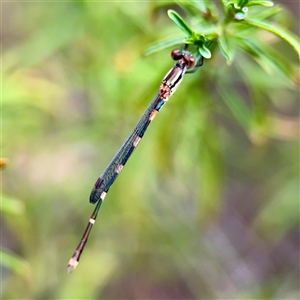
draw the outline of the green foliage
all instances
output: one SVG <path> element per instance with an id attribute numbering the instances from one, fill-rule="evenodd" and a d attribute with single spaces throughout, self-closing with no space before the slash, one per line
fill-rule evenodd
<path id="1" fill-rule="evenodd" d="M 25 278 L 30 274 L 30 267 L 28 263 L 29 262 L 26 262 L 20 257 L 12 253 L 10 253 L 4 250 L 0 250 L 0 254 L 2 267 L 4 267 L 8 268 L 19 276 Z"/>
<path id="2" fill-rule="evenodd" d="M 300 47 L 299 40 L 295 35 L 288 31 L 282 26 L 270 21 L 271 16 L 274 20 L 281 11 L 277 6 L 273 8 L 273 1 L 251 1 L 247 0 L 233 1 L 224 0 L 222 3 L 222 10 L 210 1 L 206 1 L 201 4 L 197 2 L 191 2 L 187 4 L 184 2 L 178 2 L 179 6 L 185 11 L 190 20 L 187 21 L 174 10 L 168 10 L 168 15 L 173 22 L 188 36 L 184 38 L 177 38 L 172 41 L 162 42 L 149 48 L 147 54 L 163 49 L 175 44 L 179 41 L 186 44 L 195 46 L 198 53 L 207 59 L 211 58 L 211 51 L 207 48 L 217 43 L 220 51 L 227 61 L 229 65 L 233 63 L 237 51 L 244 51 L 262 67 L 266 72 L 271 73 L 274 67 L 285 76 L 291 77 L 293 71 L 280 55 L 272 49 L 266 44 L 264 39 L 265 35 L 259 29 L 272 33 L 287 43 L 300 55 Z M 236 94 L 235 89 L 226 90 L 222 87 L 221 95 L 238 122 L 247 130 L 256 122 L 256 116 L 251 114 L 250 110 L 238 99 L 242 96 Z M 249 89 L 256 89 L 256 86 L 250 86 L 245 82 Z M 197 24 L 193 29 L 188 23 Z M 260 7 L 252 12 L 253 6 L 258 6 Z M 271 12 L 267 11 L 271 8 Z"/>
<path id="3" fill-rule="evenodd" d="M 206 1 L 201 6 L 196 2 L 190 2 L 187 6 L 185 2 L 180 3 L 183 9 L 187 7 L 193 13 L 189 16 L 195 19 L 199 25 L 193 30 L 184 19 L 174 10 L 168 10 L 168 15 L 175 23 L 188 37 L 180 39 L 173 40 L 173 43 L 169 41 L 164 44 L 162 42 L 157 46 L 153 46 L 145 53 L 150 53 L 178 43 L 178 41 L 190 45 L 195 45 L 202 56 L 208 59 L 211 58 L 211 54 L 206 45 L 209 42 L 217 42 L 220 48 L 221 53 L 223 54 L 227 61 L 231 62 L 233 59 L 234 48 L 242 49 L 250 53 L 248 46 L 244 46 L 247 42 L 258 34 L 254 29 L 259 28 L 268 31 L 276 35 L 292 46 L 298 55 L 300 55 L 300 47 L 299 40 L 292 33 L 287 31 L 284 27 L 264 21 L 265 19 L 269 18 L 269 14 L 267 14 L 263 11 L 255 11 L 255 13 L 248 12 L 248 8 L 254 6 L 262 6 L 273 7 L 273 1 L 255 1 L 251 0 L 231 1 L 224 0 L 222 13 L 211 1 Z M 262 40 L 260 43 L 262 47 L 265 43 Z M 276 7 L 276 12 L 279 13 L 279 11 Z M 192 19 L 190 23 L 195 23 Z M 264 57 L 262 53 L 262 60 Z"/>
<path id="4" fill-rule="evenodd" d="M 153 299 L 294 299 L 298 289 L 297 242 L 299 215 L 297 208 L 299 193 L 298 147 L 299 101 L 299 38 L 292 31 L 298 16 L 294 16 L 283 6 L 267 1 L 204 1 L 151 2 L 7 2 L 3 3 L 2 54 L 2 155 L 9 158 L 10 163 L 2 172 L 1 222 L 2 299 Z M 196 56 L 205 56 L 204 65 L 192 74 L 187 74 L 178 90 L 155 120 L 107 196 L 79 265 L 72 275 L 66 275 L 66 265 L 76 246 L 93 209 L 88 200 L 92 185 L 131 131 L 158 90 L 162 79 L 174 63 L 169 59 L 170 47 L 184 47 L 185 43 Z M 143 48 L 156 41 L 146 52 L 149 56 L 142 58 Z"/>

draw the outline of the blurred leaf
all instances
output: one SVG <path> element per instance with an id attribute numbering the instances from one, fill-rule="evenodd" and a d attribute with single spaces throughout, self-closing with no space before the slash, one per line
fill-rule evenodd
<path id="1" fill-rule="evenodd" d="M 199 16 L 199 12 L 206 13 L 207 13 L 207 8 L 206 10 L 205 2 L 193 2 L 195 3 L 190 2 L 190 3 L 185 1 L 179 0 L 180 1 L 176 1 L 176 2 L 178 5 L 185 13 L 195 17 Z"/>
<path id="2" fill-rule="evenodd" d="M 250 109 L 244 104 L 243 100 L 240 95 L 239 95 L 231 89 L 230 91 L 227 91 L 223 86 L 219 85 L 217 85 L 218 90 L 220 95 L 223 99 L 232 113 L 236 119 L 244 128 L 244 129 L 249 130 L 251 122 L 252 122 L 252 114 Z"/>
<path id="3" fill-rule="evenodd" d="M 23 202 L 20 200 L 6 195 L 2 193 L 2 201 L 0 206 L 0 210 L 6 213 L 14 215 L 19 215 L 23 214 L 25 210 L 25 206 Z"/>
<path id="4" fill-rule="evenodd" d="M 264 20 L 272 17 L 278 14 L 278 13 L 282 13 L 282 7 L 278 6 L 280 5 L 276 5 L 270 8 L 265 10 L 261 10 L 261 11 L 255 13 L 255 19 L 258 20 Z"/>
<path id="5" fill-rule="evenodd" d="M 55 23 L 47 24 L 47 28 L 41 27 L 42 28 L 37 27 L 37 31 L 24 41 L 21 46 L 21 49 L 15 49 L 15 51 L 11 51 L 6 58 L 6 63 L 4 66 L 7 68 L 14 67 L 13 62 L 24 68 L 37 63 L 45 59 L 56 51 L 71 43 L 75 39 L 82 33 L 80 22 L 81 11 L 75 9 L 65 18 L 61 13 L 57 15 L 57 20 Z M 18 52 L 22 52 L 22 56 L 17 56 Z"/>
<path id="6" fill-rule="evenodd" d="M 220 35 L 218 39 L 218 44 L 221 52 L 225 58 L 228 62 L 232 62 L 233 60 L 234 52 L 233 54 L 232 47 L 230 50 L 229 45 L 229 44 L 227 40 L 227 35 L 223 32 L 224 33 Z"/>
<path id="7" fill-rule="evenodd" d="M 272 49 L 269 49 L 268 45 L 264 45 L 255 41 L 252 41 L 244 39 L 240 41 L 243 45 L 245 50 L 250 54 L 253 59 L 257 61 L 257 62 L 266 72 L 270 74 L 274 66 L 278 71 L 282 72 L 285 76 L 291 76 L 291 70 L 290 66 L 285 63 L 277 53 L 273 53 Z"/>
<path id="8" fill-rule="evenodd" d="M 258 5 L 262 6 L 271 7 L 275 4 L 271 1 L 265 0 L 251 0 L 245 5 L 249 7 L 252 6 Z"/>
<path id="9" fill-rule="evenodd" d="M 220 197 L 223 185 L 223 175 L 224 161 L 222 155 L 222 149 L 218 146 L 219 142 L 217 126 L 213 124 L 213 122 L 208 111 L 206 114 L 202 114 L 201 127 L 201 134 L 198 138 L 199 148 L 199 154 L 201 158 L 201 177 L 206 179 L 202 181 L 200 195 L 201 193 L 201 201 L 199 201 L 199 210 L 200 222 L 205 223 L 213 219 L 219 214 L 221 197 Z"/>
<path id="10" fill-rule="evenodd" d="M 238 8 L 241 8 L 247 5 L 248 5 L 249 1 L 250 0 L 236 0 L 238 1 L 233 1 L 235 2 L 234 6 Z"/>
<path id="11" fill-rule="evenodd" d="M 292 46 L 298 55 L 299 57 L 300 55 L 300 48 L 299 39 L 295 35 L 281 27 L 274 24 L 270 25 L 270 24 L 252 19 L 251 20 L 247 18 L 244 21 L 249 24 L 255 27 L 263 29 L 268 31 L 276 35 L 280 38 L 285 41 Z"/>
<path id="12" fill-rule="evenodd" d="M 295 177 L 285 182 L 281 181 L 280 183 L 273 186 L 273 189 L 275 189 L 274 197 L 273 201 L 267 201 L 265 206 L 261 210 L 255 222 L 254 226 L 261 228 L 272 237 L 278 240 L 282 238 L 286 231 L 299 225 L 299 182 L 299 178 Z"/>
<path id="13" fill-rule="evenodd" d="M 15 254 L 14 254 L 3 249 L 0 249 L 0 251 L 1 265 L 7 268 L 17 274 L 23 277 L 28 277 L 30 274 L 30 265 L 23 259 Z"/>

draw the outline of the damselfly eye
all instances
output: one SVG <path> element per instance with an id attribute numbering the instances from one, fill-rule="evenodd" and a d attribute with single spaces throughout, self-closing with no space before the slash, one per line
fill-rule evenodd
<path id="1" fill-rule="evenodd" d="M 196 63 L 196 60 L 194 56 L 192 55 L 190 55 L 187 59 L 187 63 L 189 67 L 190 68 L 195 67 Z"/>
<path id="2" fill-rule="evenodd" d="M 171 52 L 171 56 L 173 60 L 178 60 L 182 58 L 183 57 L 182 52 L 181 50 L 177 49 L 176 49 Z"/>

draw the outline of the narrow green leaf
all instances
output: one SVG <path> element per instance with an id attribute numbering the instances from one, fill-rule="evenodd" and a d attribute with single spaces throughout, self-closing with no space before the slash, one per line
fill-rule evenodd
<path id="1" fill-rule="evenodd" d="M 234 7 L 241 8 L 245 6 L 248 6 L 249 0 L 239 0 L 237 4 L 238 5 L 234 5 L 236 6 Z"/>
<path id="2" fill-rule="evenodd" d="M 273 68 L 274 67 L 286 76 L 291 76 L 291 67 L 285 63 L 284 62 L 281 57 L 278 56 L 278 53 L 275 53 L 268 45 L 264 45 L 257 43 L 254 41 L 243 39 L 244 40 L 240 40 L 241 45 L 245 50 L 245 51 L 249 53 L 264 70 L 269 73 Z"/>
<path id="3" fill-rule="evenodd" d="M 262 10 L 259 12 L 257 12 L 255 16 L 256 20 L 264 20 L 272 17 L 276 15 L 281 12 L 282 12 L 282 7 L 281 7 L 277 5 L 267 9 Z"/>
<path id="4" fill-rule="evenodd" d="M 295 36 L 295 35 L 276 25 L 272 24 L 271 25 L 267 23 L 251 19 L 245 19 L 244 21 L 253 26 L 259 28 L 263 29 L 272 33 L 276 35 L 283 40 L 292 46 L 298 55 L 299 57 L 300 55 L 300 47 L 299 38 Z"/>
<path id="5" fill-rule="evenodd" d="M 231 47 L 231 43 L 229 42 L 229 38 L 224 31 L 221 36 L 218 39 L 218 43 L 220 50 L 222 54 L 225 58 L 226 59 L 228 64 L 232 64 L 231 63 L 233 60 L 235 52 L 233 47 Z"/>
<path id="6" fill-rule="evenodd" d="M 189 15 L 197 17 L 199 17 L 199 12 L 203 14 L 207 14 L 208 13 L 208 9 L 206 5 L 205 1 L 189 2 L 181 0 L 175 2 L 180 6 L 180 8 L 184 11 Z"/>
<path id="7" fill-rule="evenodd" d="M 19 257 L 15 254 L 9 252 L 2 249 L 0 249 L 0 251 L 1 265 L 4 266 L 10 270 L 22 276 L 24 276 L 28 277 L 29 273 L 30 273 L 30 269 L 29 265 L 26 261 Z"/>
<path id="8" fill-rule="evenodd" d="M 221 52 L 227 61 L 230 61 L 231 59 L 229 52 L 229 49 L 227 41 L 225 36 L 222 34 L 219 38 L 218 40 L 218 44 Z"/>
<path id="9" fill-rule="evenodd" d="M 168 12 L 167 12 L 170 19 L 174 21 L 179 28 L 186 34 L 191 37 L 195 34 L 194 33 L 193 31 L 182 18 L 176 11 L 172 10 L 168 10 Z"/>
<path id="10" fill-rule="evenodd" d="M 252 0 L 248 2 L 247 5 L 248 7 L 251 6 L 257 5 L 269 7 L 271 7 L 275 4 L 271 1 L 265 0 Z"/>

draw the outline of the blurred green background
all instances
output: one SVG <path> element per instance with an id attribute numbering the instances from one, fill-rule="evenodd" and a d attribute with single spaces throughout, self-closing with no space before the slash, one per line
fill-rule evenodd
<path id="1" fill-rule="evenodd" d="M 181 36 L 180 30 L 167 18 L 166 10 L 176 6 L 162 2 L 2 2 L 2 155 L 11 161 L 2 173 L 1 244 L 2 248 L 1 285 L 3 299 L 299 299 L 299 159 L 298 138 L 299 104 L 299 68 L 296 54 L 272 35 L 266 35 L 266 42 L 281 50 L 286 62 L 295 69 L 295 76 L 289 79 L 266 73 L 248 57 L 239 52 L 230 67 L 218 51 L 195 73 L 187 76 L 180 87 L 149 128 L 143 140 L 107 196 L 77 269 L 70 275 L 66 273 L 67 263 L 79 241 L 93 208 L 88 201 L 93 184 L 127 137 L 158 90 L 161 80 L 173 65 L 169 49 L 145 57 L 141 54 L 150 45 L 167 36 Z M 241 111 L 238 122 L 224 100 L 228 91 L 236 91 L 236 100 L 256 109 L 259 120 L 246 130 L 240 125 L 245 117 Z M 299 31 L 299 2 L 287 2 L 285 16 L 291 30 Z M 243 81 L 251 82 L 254 88 L 249 92 Z"/>

